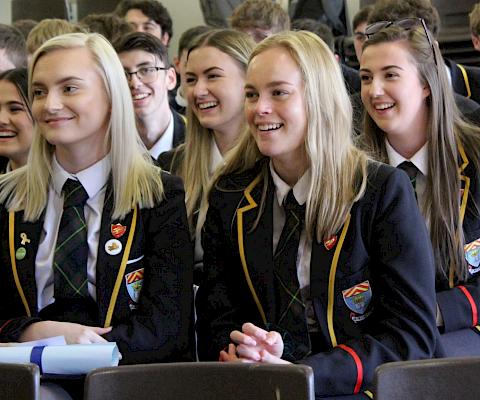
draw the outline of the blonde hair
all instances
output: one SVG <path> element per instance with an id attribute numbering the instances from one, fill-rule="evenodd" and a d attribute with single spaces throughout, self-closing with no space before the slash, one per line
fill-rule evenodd
<path id="1" fill-rule="evenodd" d="M 304 31 L 278 33 L 269 37 L 256 46 L 249 60 L 271 48 L 280 48 L 286 51 L 296 63 L 303 77 L 305 105 L 308 124 L 305 142 L 305 149 L 310 162 L 309 171 L 311 182 L 307 197 L 306 220 L 307 233 L 311 237 L 315 236 L 319 241 L 330 237 L 336 233 L 344 223 L 354 202 L 363 196 L 367 181 L 367 156 L 352 144 L 352 109 L 339 66 L 328 46 L 314 34 Z M 215 177 L 213 184 L 217 186 L 218 179 L 223 175 L 241 172 L 253 167 L 262 156 L 251 133 L 246 131 L 239 143 L 227 158 L 224 166 Z M 264 192 L 261 202 L 261 209 L 264 208 L 266 190 L 268 179 L 268 163 L 263 164 L 263 182 Z"/>
<path id="2" fill-rule="evenodd" d="M 458 145 L 462 145 L 470 161 L 479 169 L 479 156 L 477 152 L 480 147 L 480 129 L 462 120 L 454 99 L 453 92 L 446 73 L 446 69 L 438 45 L 430 45 L 422 28 L 407 30 L 394 26 L 382 30 L 366 41 L 363 48 L 386 42 L 396 42 L 405 43 L 412 62 L 416 65 L 420 81 L 430 87 L 430 96 L 426 99 L 429 110 L 427 131 L 428 151 L 428 173 L 426 187 L 425 209 L 430 226 L 430 233 L 437 269 L 442 275 L 447 276 L 451 265 L 460 279 L 465 279 L 468 275 L 467 265 L 464 258 L 464 238 L 460 215 L 460 195 L 461 184 L 458 170 L 459 154 Z M 381 130 L 369 115 L 365 113 L 363 136 L 360 139 L 360 144 L 378 160 L 388 162 L 385 141 L 386 133 Z"/>
<path id="3" fill-rule="evenodd" d="M 469 21 L 471 33 L 476 36 L 480 36 L 480 3 L 476 3 L 478 4 L 475 4 L 472 10 L 469 14 Z"/>
<path id="4" fill-rule="evenodd" d="M 62 19 L 55 19 L 44 19 L 34 26 L 28 35 L 26 41 L 27 52 L 32 55 L 43 43 L 52 38 L 61 35 L 71 33 L 86 33 L 85 29 L 78 25 L 74 24 Z"/>
<path id="5" fill-rule="evenodd" d="M 73 33 L 56 37 L 48 41 L 34 54 L 29 71 L 29 93 L 32 100 L 32 77 L 36 64 L 44 55 L 57 51 L 74 48 L 85 48 L 89 50 L 98 72 L 103 81 L 106 92 L 111 104 L 111 111 L 108 131 L 105 139 L 110 148 L 111 170 L 113 190 L 113 219 L 120 219 L 130 212 L 133 206 L 151 207 L 163 197 L 163 187 L 159 168 L 154 165 L 137 132 L 132 101 L 124 71 L 115 51 L 106 39 L 98 34 Z M 25 220 L 34 221 L 40 217 L 46 205 L 52 170 L 51 163 L 55 147 L 48 142 L 41 133 L 40 126 L 35 127 L 34 137 L 27 165 L 12 172 L 0 177 L 0 203 L 5 203 L 9 210 L 24 210 Z"/>
<path id="6" fill-rule="evenodd" d="M 182 177 L 185 185 L 186 205 L 188 220 L 193 229 L 193 216 L 202 201 L 206 189 L 209 185 L 211 178 L 209 171 L 211 156 L 211 145 L 213 138 L 213 133 L 210 129 L 203 127 L 189 105 L 187 109 L 187 129 L 185 143 L 177 148 L 174 158 L 183 152 L 183 157 L 176 171 L 171 171 Z M 188 54 L 195 49 L 203 47 L 213 47 L 230 56 L 236 61 L 242 70 L 246 71 L 249 57 L 255 44 L 248 34 L 231 30 L 213 30 L 202 35 L 192 45 L 188 51 Z M 175 160 L 171 163 L 176 165 Z"/>

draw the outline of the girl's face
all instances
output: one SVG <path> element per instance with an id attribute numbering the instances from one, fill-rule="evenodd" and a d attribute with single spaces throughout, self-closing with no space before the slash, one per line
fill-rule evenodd
<path id="1" fill-rule="evenodd" d="M 306 163 L 305 141 L 307 130 L 307 123 L 306 108 L 304 96 L 304 84 L 301 72 L 296 63 L 286 50 L 280 47 L 274 47 L 262 52 L 253 58 L 248 67 L 245 89 L 245 110 L 247 121 L 261 153 L 272 158 L 274 165 L 279 162 L 286 166 Z"/>
<path id="2" fill-rule="evenodd" d="M 189 55 L 186 67 L 186 95 L 188 102 L 201 125 L 218 133 L 228 135 L 237 134 L 244 119 L 243 111 L 245 74 L 236 60 L 214 47 L 207 46 L 195 49 Z"/>
<path id="3" fill-rule="evenodd" d="M 378 44 L 367 47 L 362 54 L 360 67 L 361 87 L 361 97 L 366 110 L 378 126 L 382 130 L 389 136 L 399 137 L 414 133 L 420 132 L 425 134 L 428 121 L 428 107 L 426 99 L 430 94 L 429 86 L 421 82 L 417 68 L 413 61 L 406 44 L 402 42 L 391 42 Z"/>
<path id="4" fill-rule="evenodd" d="M 16 168 L 22 166 L 26 163 L 28 154 L 32 140 L 33 126 L 33 122 L 28 112 L 28 109 L 14 84 L 6 80 L 0 80 L 0 155 L 10 159 L 12 168 Z"/>
<path id="5" fill-rule="evenodd" d="M 40 128 L 41 133 L 49 143 L 56 146 L 57 159 L 62 154 L 74 155 L 78 157 L 83 157 L 93 162 L 97 161 L 107 153 L 105 139 L 110 117 L 110 102 L 102 79 L 88 49 L 83 47 L 55 50 L 42 56 L 37 62 L 33 70 L 32 85 L 33 98 L 32 109 L 34 117 Z"/>

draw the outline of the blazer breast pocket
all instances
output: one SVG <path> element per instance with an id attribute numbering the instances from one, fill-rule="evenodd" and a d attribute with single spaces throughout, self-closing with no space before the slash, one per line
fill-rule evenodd
<path id="1" fill-rule="evenodd" d="M 144 273 L 143 262 L 144 255 L 134 258 L 130 259 L 127 263 L 127 267 L 124 279 L 125 288 L 129 296 L 128 303 L 131 312 L 137 308 L 143 284 L 144 277 Z"/>

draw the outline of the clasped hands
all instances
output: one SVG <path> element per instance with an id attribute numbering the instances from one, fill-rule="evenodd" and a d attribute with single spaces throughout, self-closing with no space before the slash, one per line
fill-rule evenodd
<path id="1" fill-rule="evenodd" d="M 275 331 L 267 331 L 258 327 L 251 323 L 244 323 L 242 326 L 242 331 L 235 330 L 230 333 L 230 338 L 233 343 L 229 344 L 228 349 L 220 351 L 219 361 L 224 362 L 230 362 L 234 361 L 241 362 L 256 362 L 278 364 L 289 364 L 289 362 L 281 359 L 284 347 L 283 339 L 279 333 Z"/>

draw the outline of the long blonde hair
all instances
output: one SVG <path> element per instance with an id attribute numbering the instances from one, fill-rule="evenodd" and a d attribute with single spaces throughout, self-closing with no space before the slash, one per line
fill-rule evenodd
<path id="1" fill-rule="evenodd" d="M 41 57 L 54 51 L 75 48 L 88 48 L 103 82 L 111 105 L 109 126 L 105 141 L 110 148 L 114 204 L 112 218 L 120 219 L 130 212 L 133 206 L 151 207 L 164 196 L 159 167 L 155 167 L 137 132 L 132 101 L 123 68 L 112 46 L 101 35 L 93 34 L 74 33 L 56 37 L 48 41 L 34 54 L 29 71 L 29 95 L 32 100 L 31 80 L 36 64 Z M 25 220 L 34 221 L 40 217 L 46 205 L 52 171 L 51 164 L 55 146 L 50 144 L 41 133 L 38 124 L 35 128 L 33 143 L 29 155 L 27 165 L 0 177 L 0 203 L 5 203 L 9 210 L 24 210 Z"/>
<path id="2" fill-rule="evenodd" d="M 388 42 L 396 42 L 405 43 L 412 62 L 416 65 L 420 81 L 430 87 L 430 96 L 426 99 L 429 111 L 427 132 L 428 150 L 428 172 L 426 187 L 425 209 L 430 226 L 430 233 L 437 269 L 440 274 L 447 276 L 452 266 L 460 279 L 466 279 L 468 275 L 467 265 L 464 258 L 464 238 L 460 215 L 460 195 L 461 183 L 458 170 L 459 164 L 459 144 L 463 147 L 470 161 L 479 170 L 480 129 L 462 120 L 454 99 L 453 92 L 447 76 L 444 62 L 437 44 L 432 46 L 426 37 L 423 28 L 408 30 L 393 26 L 377 33 L 364 43 L 364 49 L 377 44 Z M 388 162 L 385 144 L 386 133 L 381 130 L 369 115 L 365 113 L 363 134 L 360 138 L 360 144 L 378 160 Z"/>
<path id="3" fill-rule="evenodd" d="M 307 197 L 306 220 L 307 233 L 311 237 L 315 236 L 320 241 L 330 237 L 336 233 L 344 223 L 354 202 L 363 196 L 367 182 L 367 156 L 352 144 L 352 108 L 338 63 L 327 45 L 314 34 L 304 31 L 275 34 L 261 42 L 253 51 L 250 60 L 270 48 L 280 48 L 285 50 L 297 64 L 303 77 L 306 112 L 308 124 L 305 142 L 305 147 L 310 163 L 309 171 L 311 182 Z M 226 159 L 224 167 L 218 171 L 213 183 L 217 187 L 218 179 L 223 175 L 245 171 L 253 167 L 262 156 L 251 133 L 247 132 L 241 136 L 240 142 Z M 263 187 L 267 187 L 268 177 L 268 162 L 263 166 Z M 265 196 L 263 196 L 261 210 L 264 206 Z"/>
<path id="4" fill-rule="evenodd" d="M 175 165 L 175 158 L 183 153 L 183 158 L 180 163 L 177 170 L 171 171 L 182 177 L 185 185 L 185 195 L 187 214 L 190 225 L 193 227 L 194 214 L 202 201 L 205 191 L 209 186 L 211 178 L 209 170 L 211 157 L 211 145 L 213 138 L 213 132 L 209 129 L 202 126 L 189 105 L 187 109 L 187 129 L 185 143 L 177 148 L 172 164 Z M 246 71 L 249 56 L 255 45 L 250 36 L 244 33 L 231 30 L 214 30 L 201 35 L 192 45 L 188 51 L 188 54 L 195 49 L 202 47 L 214 47 L 233 58 L 244 71 Z"/>

